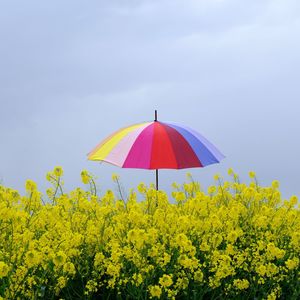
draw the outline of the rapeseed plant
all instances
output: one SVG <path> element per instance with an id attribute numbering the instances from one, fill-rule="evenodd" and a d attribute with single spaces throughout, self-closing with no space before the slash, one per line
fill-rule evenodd
<path id="1" fill-rule="evenodd" d="M 0 185 L 0 299 L 183 299 L 300 299 L 299 277 L 300 273 L 300 215 L 296 195 L 284 201 L 280 194 L 278 181 L 273 181 L 270 187 L 260 186 L 253 171 L 249 173 L 251 184 L 241 183 L 238 176 L 231 168 L 228 172 L 233 181 L 224 181 L 219 174 L 215 176 L 216 184 L 209 187 L 207 195 L 189 173 L 187 183 L 182 184 L 174 183 L 172 195 L 175 201 L 170 201 L 164 191 L 156 191 L 154 185 L 146 186 L 143 182 L 127 196 L 123 193 L 118 175 L 111 176 L 117 186 L 118 197 L 110 189 L 100 198 L 93 175 L 85 170 L 81 172 L 82 182 L 90 189 L 86 191 L 78 187 L 69 193 L 63 191 L 63 168 L 57 167 L 45 177 L 53 185 L 47 192 L 49 200 L 45 200 L 32 179 L 26 182 L 26 196 L 21 196 L 16 190 Z"/>

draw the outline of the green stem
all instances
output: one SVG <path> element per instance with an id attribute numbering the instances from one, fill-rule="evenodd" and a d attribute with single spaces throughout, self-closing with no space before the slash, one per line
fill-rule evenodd
<path id="1" fill-rule="evenodd" d="M 90 179 L 93 185 L 94 189 L 94 196 L 98 195 L 97 194 L 97 190 L 95 182 L 91 176 Z"/>

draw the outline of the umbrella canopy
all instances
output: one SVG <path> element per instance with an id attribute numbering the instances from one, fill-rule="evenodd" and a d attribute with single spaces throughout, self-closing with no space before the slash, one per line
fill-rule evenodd
<path id="1" fill-rule="evenodd" d="M 204 167 L 211 164 L 217 163 L 225 157 L 219 150 L 200 134 L 192 129 L 175 123 L 155 121 L 137 124 L 121 129 L 110 136 L 103 141 L 88 154 L 88 159 L 95 161 L 104 161 L 123 168 L 160 169 L 178 169 L 198 167 Z"/>

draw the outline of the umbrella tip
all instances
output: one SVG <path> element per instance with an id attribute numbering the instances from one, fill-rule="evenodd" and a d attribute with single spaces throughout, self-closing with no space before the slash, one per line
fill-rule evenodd
<path id="1" fill-rule="evenodd" d="M 154 120 L 156 123 L 157 119 L 157 110 L 155 110 L 155 118 Z"/>

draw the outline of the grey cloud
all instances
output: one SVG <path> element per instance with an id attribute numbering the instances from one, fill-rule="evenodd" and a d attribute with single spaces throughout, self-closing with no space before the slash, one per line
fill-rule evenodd
<path id="1" fill-rule="evenodd" d="M 133 186 L 143 178 L 147 181 L 152 181 L 152 172 L 119 169 L 104 164 L 100 166 L 86 161 L 85 154 L 104 137 L 113 131 L 128 124 L 153 119 L 153 109 L 158 108 L 160 118 L 184 123 L 198 130 L 215 143 L 228 157 L 221 164 L 193 171 L 196 177 L 205 185 L 210 184 L 213 172 L 226 172 L 226 168 L 233 167 L 245 177 L 250 168 L 256 170 L 263 184 L 268 184 L 274 178 L 281 180 L 284 195 L 299 194 L 297 179 L 299 163 L 296 159 L 300 146 L 297 136 L 299 125 L 298 116 L 300 44 L 297 38 L 300 28 L 299 15 L 300 2 L 294 1 L 183 1 L 94 1 L 87 3 L 79 1 L 53 1 L 45 3 L 38 1 L 11 1 L 0 5 L 0 38 L 4 42 L 0 49 L 0 100 L 1 108 L 0 132 L 2 139 L 0 177 L 9 185 L 21 188 L 26 178 L 36 179 L 42 188 L 46 187 L 44 176 L 46 172 L 58 164 L 64 166 L 69 189 L 77 185 L 81 168 L 88 168 L 98 175 L 103 188 L 110 187 L 110 173 L 117 172 L 123 176 L 124 184 L 129 187 Z M 171 180 L 182 181 L 185 171 L 162 171 L 162 186 L 167 187 Z"/>

